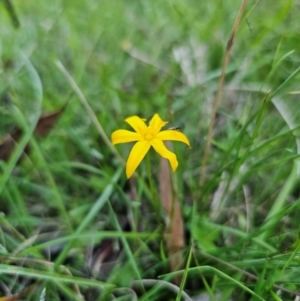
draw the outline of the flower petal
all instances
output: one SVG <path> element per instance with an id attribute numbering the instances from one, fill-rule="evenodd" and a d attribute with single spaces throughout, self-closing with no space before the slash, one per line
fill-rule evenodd
<path id="1" fill-rule="evenodd" d="M 142 139 L 141 135 L 139 133 L 133 132 L 126 130 L 124 130 L 120 129 L 122 130 L 117 130 L 112 133 L 111 136 L 111 140 L 113 145 L 120 143 L 124 143 L 137 141 Z"/>
<path id="2" fill-rule="evenodd" d="M 179 141 L 184 143 L 188 145 L 190 148 L 190 144 L 188 138 L 181 132 L 174 130 L 164 130 L 166 131 L 162 131 L 157 134 L 156 137 L 157 138 L 164 141 L 165 140 Z"/>
<path id="3" fill-rule="evenodd" d="M 132 116 L 125 119 L 125 121 L 138 133 L 142 135 L 146 130 L 147 129 L 147 125 L 145 123 L 145 119 L 141 119 L 140 117 L 136 116 Z"/>
<path id="4" fill-rule="evenodd" d="M 152 118 L 149 123 L 149 128 L 151 128 L 153 132 L 154 136 L 155 135 L 160 131 L 162 127 L 166 125 L 169 122 L 166 122 L 162 121 L 162 120 L 158 114 L 155 114 Z"/>
<path id="5" fill-rule="evenodd" d="M 158 153 L 164 158 L 168 159 L 171 165 L 173 172 L 177 169 L 178 165 L 177 157 L 176 156 L 173 152 L 169 151 L 161 140 L 154 138 L 156 139 L 151 140 L 150 142 L 153 147 L 157 153 Z"/>
<path id="6" fill-rule="evenodd" d="M 133 147 L 131 151 L 127 160 L 126 169 L 126 174 L 127 178 L 131 177 L 134 172 L 142 160 L 145 156 L 149 149 L 151 145 L 150 145 L 149 141 L 145 140 L 141 140 L 143 141 L 138 141 Z"/>

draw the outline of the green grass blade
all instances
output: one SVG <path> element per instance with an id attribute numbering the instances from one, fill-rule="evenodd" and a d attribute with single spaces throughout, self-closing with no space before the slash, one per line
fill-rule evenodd
<path id="1" fill-rule="evenodd" d="M 109 288 L 114 287 L 114 285 L 105 283 L 97 280 L 89 279 L 66 275 L 48 271 L 44 271 L 27 268 L 2 264 L 0 264 L 0 273 L 10 275 L 17 275 L 29 277 L 57 282 L 73 284 L 84 285 L 95 287 Z"/>

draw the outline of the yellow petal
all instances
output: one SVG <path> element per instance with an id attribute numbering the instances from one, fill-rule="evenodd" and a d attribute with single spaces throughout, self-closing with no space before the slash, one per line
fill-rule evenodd
<path id="1" fill-rule="evenodd" d="M 158 153 L 164 158 L 168 159 L 171 165 L 173 172 L 177 169 L 178 165 L 177 157 L 176 156 L 173 152 L 169 151 L 161 140 L 154 138 L 156 139 L 151 140 L 150 142 L 153 147 L 157 153 Z"/>
<path id="2" fill-rule="evenodd" d="M 137 141 L 141 139 L 142 138 L 140 134 L 135 132 L 133 132 L 126 130 L 117 130 L 113 132 L 111 136 L 111 140 L 113 145 L 120 143 L 124 143 Z"/>
<path id="3" fill-rule="evenodd" d="M 145 123 L 145 119 L 141 119 L 140 117 L 136 116 L 132 116 L 125 119 L 125 120 L 137 133 L 142 134 L 146 131 L 147 127 Z"/>
<path id="4" fill-rule="evenodd" d="M 141 140 L 143 141 L 138 141 L 133 147 L 129 155 L 126 166 L 126 174 L 127 178 L 131 177 L 134 172 L 142 160 L 145 156 L 149 149 L 151 145 L 150 145 L 149 141 L 145 140 Z"/>
<path id="5" fill-rule="evenodd" d="M 186 144 L 190 147 L 190 144 L 188 138 L 181 132 L 174 130 L 164 130 L 166 131 L 162 131 L 157 134 L 156 137 L 157 138 L 161 140 L 165 141 L 165 140 L 178 141 L 182 142 Z"/>
<path id="6" fill-rule="evenodd" d="M 162 120 L 158 114 L 155 114 L 152 118 L 149 123 L 149 128 L 151 128 L 153 132 L 154 136 L 155 135 L 160 131 L 162 127 L 166 125 L 169 122 L 166 122 L 162 121 Z"/>

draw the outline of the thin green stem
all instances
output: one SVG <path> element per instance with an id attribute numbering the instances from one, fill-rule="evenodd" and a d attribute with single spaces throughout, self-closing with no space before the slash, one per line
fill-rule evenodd
<path id="1" fill-rule="evenodd" d="M 157 194 L 154 185 L 152 176 L 151 167 L 150 154 L 148 153 L 146 157 L 147 157 L 147 170 L 149 181 L 150 189 L 152 198 L 152 202 L 156 215 L 157 221 L 159 224 L 160 220 L 160 204 L 158 201 Z"/>

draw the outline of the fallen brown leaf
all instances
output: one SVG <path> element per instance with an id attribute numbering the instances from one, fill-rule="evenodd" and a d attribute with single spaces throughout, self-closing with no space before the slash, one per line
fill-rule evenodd
<path id="1" fill-rule="evenodd" d="M 42 137 L 47 135 L 52 128 L 53 128 L 64 109 L 66 107 L 64 107 L 59 111 L 54 113 L 48 114 L 43 115 L 39 120 L 36 127 L 35 131 L 38 135 Z"/>
<path id="2" fill-rule="evenodd" d="M 41 137 L 45 137 L 54 126 L 56 123 L 61 114 L 64 110 L 66 106 L 66 104 L 62 109 L 56 112 L 48 114 L 42 115 L 39 120 L 37 124 L 35 129 L 35 133 L 39 135 Z M 20 129 L 14 129 L 0 144 L 0 160 L 8 161 L 9 158 L 14 149 L 15 145 L 19 140 L 22 135 L 22 130 Z M 28 150 L 27 145 L 24 151 L 27 152 Z"/>
<path id="3" fill-rule="evenodd" d="M 20 139 L 21 135 L 21 131 L 17 129 L 14 129 L 11 133 L 11 134 L 6 137 L 0 145 L 0 160 L 3 159 L 1 160 L 7 161 L 9 158 L 14 149 L 15 143 Z"/>

